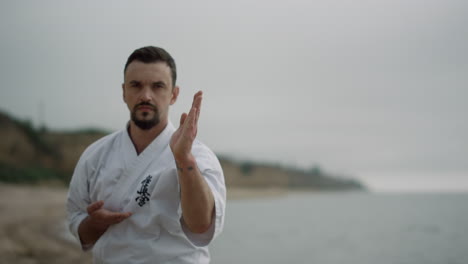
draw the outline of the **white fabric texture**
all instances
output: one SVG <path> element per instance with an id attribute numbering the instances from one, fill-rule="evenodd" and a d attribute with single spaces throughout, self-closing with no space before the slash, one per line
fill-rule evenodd
<path id="1" fill-rule="evenodd" d="M 176 129 L 170 122 L 157 138 L 138 156 L 126 129 L 116 132 L 101 139 L 89 146 L 82 155 L 75 169 L 70 185 L 67 203 L 68 220 L 71 233 L 79 240 L 78 226 L 87 215 L 86 208 L 92 203 L 103 199 L 105 209 L 118 212 L 132 212 L 132 216 L 118 224 L 111 226 L 94 245 L 82 245 L 84 250 L 92 247 L 94 263 L 209 263 L 210 259 L 207 245 L 223 230 L 226 199 L 226 191 L 223 172 L 218 160 L 213 152 L 197 139 L 193 144 L 192 153 L 196 159 L 198 168 L 210 187 L 215 201 L 215 212 L 212 226 L 204 234 L 195 234 L 190 232 L 181 221 L 180 190 L 176 166 L 169 144 L 170 138 Z"/>

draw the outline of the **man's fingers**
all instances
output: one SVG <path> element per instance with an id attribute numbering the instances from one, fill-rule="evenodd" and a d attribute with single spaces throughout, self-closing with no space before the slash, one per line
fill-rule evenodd
<path id="1" fill-rule="evenodd" d="M 201 105 L 202 97 L 203 94 L 202 91 L 200 91 L 196 93 L 194 97 L 194 101 L 193 106 L 194 107 L 198 109 L 200 109 Z"/>
<path id="2" fill-rule="evenodd" d="M 197 132 L 197 126 L 200 113 L 200 109 L 201 105 L 203 92 L 202 91 L 198 91 L 194 96 L 192 106 L 188 114 L 184 112 L 181 116 L 180 121 L 180 125 L 179 129 L 181 129 L 182 133 L 183 134 L 187 135 L 191 135 L 192 138 Z"/>
<path id="3" fill-rule="evenodd" d="M 200 94 L 197 99 L 196 108 L 197 109 L 196 113 L 195 124 L 198 124 L 198 120 L 200 115 L 201 107 L 201 103 L 203 98 L 202 97 L 202 93 L 201 91 L 199 92 Z"/>
<path id="4" fill-rule="evenodd" d="M 106 222 L 108 222 L 111 224 L 118 223 L 126 219 L 132 215 L 132 213 L 128 212 L 124 213 L 120 213 L 116 212 L 107 211 L 106 215 L 104 217 Z"/>
<path id="5" fill-rule="evenodd" d="M 203 92 L 202 91 L 198 91 L 194 96 L 191 109 L 190 110 L 188 114 L 183 113 L 183 116 L 181 116 L 180 125 L 181 126 L 187 123 L 187 125 L 191 127 L 196 126 L 199 117 L 201 104 Z M 184 121 L 188 120 L 187 121 L 187 122 Z"/>
<path id="6" fill-rule="evenodd" d="M 125 213 L 120 213 L 119 217 L 118 215 L 116 221 L 118 223 L 119 223 L 131 216 L 131 213 L 129 212 Z"/>
<path id="7" fill-rule="evenodd" d="M 186 112 L 185 114 L 184 112 L 181 116 L 180 121 L 180 126 L 184 126 L 183 125 L 187 116 Z"/>
<path id="8" fill-rule="evenodd" d="M 119 221 L 120 222 L 128 218 L 133 214 L 129 212 L 126 213 L 124 213 L 120 216 Z"/>
<path id="9" fill-rule="evenodd" d="M 96 202 L 95 202 L 88 206 L 87 209 L 88 214 L 91 214 L 97 210 L 98 210 L 103 206 L 104 202 L 102 201 L 98 201 Z"/>
<path id="10" fill-rule="evenodd" d="M 202 91 L 198 91 L 194 96 L 192 104 L 192 107 L 196 107 L 198 108 L 197 102 L 197 98 L 201 96 L 202 96 L 203 92 Z"/>
<path id="11" fill-rule="evenodd" d="M 197 108 L 193 107 L 190 110 L 190 111 L 186 119 L 186 121 L 185 123 L 187 127 L 185 128 L 192 128 L 194 124 L 194 122 L 196 118 L 196 114 Z"/>

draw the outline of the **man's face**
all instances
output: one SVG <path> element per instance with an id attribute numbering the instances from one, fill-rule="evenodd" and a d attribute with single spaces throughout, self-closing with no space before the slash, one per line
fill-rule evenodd
<path id="1" fill-rule="evenodd" d="M 140 128 L 145 130 L 161 124 L 164 126 L 167 124 L 169 106 L 176 102 L 179 90 L 179 87 L 173 87 L 170 67 L 165 62 L 145 63 L 138 61 L 133 61 L 128 66 L 124 75 L 123 92 L 123 97 L 131 114 L 131 120 Z"/>

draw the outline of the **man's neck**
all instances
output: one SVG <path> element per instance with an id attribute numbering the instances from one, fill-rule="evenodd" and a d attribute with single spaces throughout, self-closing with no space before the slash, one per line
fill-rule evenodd
<path id="1" fill-rule="evenodd" d="M 136 126 L 133 122 L 134 121 L 130 121 L 129 127 L 128 130 L 129 135 L 132 142 L 138 155 L 143 152 L 146 147 L 165 129 L 168 123 L 168 121 L 162 122 L 150 129 L 146 130 L 144 130 Z"/>

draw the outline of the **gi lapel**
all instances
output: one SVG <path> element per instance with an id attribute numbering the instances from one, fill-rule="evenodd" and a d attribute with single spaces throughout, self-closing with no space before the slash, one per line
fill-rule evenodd
<path id="1" fill-rule="evenodd" d="M 157 180 L 154 175 L 149 174 L 152 170 L 152 168 L 162 167 L 167 160 L 161 155 L 168 146 L 170 139 L 175 129 L 170 122 L 156 139 L 139 155 L 137 155 L 133 144 L 127 132 L 122 138 L 122 155 L 124 155 L 125 167 L 124 174 L 116 185 L 116 187 L 109 199 L 118 204 L 118 210 L 121 212 L 130 201 L 135 200 L 137 194 L 135 190 L 140 189 L 143 183 L 143 189 L 140 191 L 150 191 Z M 146 193 L 143 197 L 147 197 Z"/>

